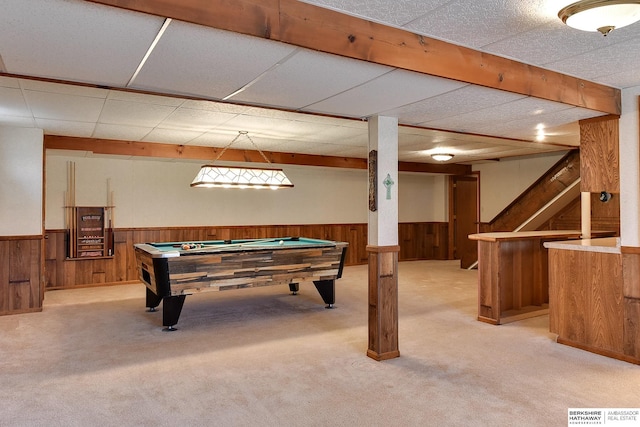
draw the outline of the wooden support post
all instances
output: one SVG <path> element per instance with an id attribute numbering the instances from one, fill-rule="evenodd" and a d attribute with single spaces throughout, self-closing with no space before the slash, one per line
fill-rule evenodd
<path id="1" fill-rule="evenodd" d="M 400 249 L 398 242 L 398 208 L 397 185 L 398 179 L 397 156 L 398 134 L 396 118 L 374 116 L 369 119 L 369 196 L 368 246 L 367 246 L 369 270 L 368 280 L 369 284 L 369 335 L 367 356 L 379 361 L 398 357 L 398 256 Z"/>
<path id="2" fill-rule="evenodd" d="M 369 281 L 369 291 L 368 324 L 369 334 L 367 356 L 379 361 L 394 358 L 400 356 L 398 334 L 398 254 L 401 246 L 367 246 L 369 271 L 368 277 Z"/>

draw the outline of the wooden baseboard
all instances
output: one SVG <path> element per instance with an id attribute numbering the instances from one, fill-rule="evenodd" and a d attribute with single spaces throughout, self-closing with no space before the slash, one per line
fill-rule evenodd
<path id="1" fill-rule="evenodd" d="M 604 356 L 616 359 L 630 363 L 640 365 L 640 359 L 616 352 L 587 345 L 580 343 L 575 342 L 558 336 L 557 341 L 558 343 L 562 344 Z"/>
<path id="2" fill-rule="evenodd" d="M 367 349 L 367 356 L 377 361 L 381 361 L 399 357 L 401 355 L 400 354 L 399 350 L 392 351 L 384 353 L 378 353 L 374 351 L 369 349 L 368 351 Z"/>

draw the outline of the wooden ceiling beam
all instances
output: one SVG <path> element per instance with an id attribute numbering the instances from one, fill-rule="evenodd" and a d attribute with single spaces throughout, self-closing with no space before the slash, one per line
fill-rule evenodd
<path id="1" fill-rule="evenodd" d="M 621 114 L 621 93 L 618 89 L 508 59 L 417 34 L 294 0 L 86 0 L 93 2 L 264 38 L 320 51 L 482 86 L 617 115 Z"/>
<path id="2" fill-rule="evenodd" d="M 224 148 L 179 145 L 160 143 L 133 141 L 125 141 L 91 138 L 44 135 L 44 149 L 83 151 L 104 155 L 114 155 L 187 160 L 198 160 L 212 162 Z M 263 151 L 269 161 L 276 164 L 330 167 L 367 170 L 368 160 L 359 158 Z M 399 171 L 459 175 L 471 174 L 471 166 L 454 164 L 433 164 L 406 162 L 399 162 Z M 257 150 L 247 150 L 227 149 L 219 160 L 227 162 L 238 162 L 265 163 L 264 159 Z"/>

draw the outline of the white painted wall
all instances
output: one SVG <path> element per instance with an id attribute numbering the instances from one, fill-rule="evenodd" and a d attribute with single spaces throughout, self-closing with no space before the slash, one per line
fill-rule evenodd
<path id="1" fill-rule="evenodd" d="M 43 181 L 42 177 L 43 159 L 43 133 L 40 129 L 0 127 L 0 236 L 26 236 L 39 235 L 43 234 L 42 207 Z"/>
<path id="2" fill-rule="evenodd" d="M 64 192 L 66 188 L 67 161 L 76 162 L 76 204 L 87 206 L 107 204 L 107 179 L 111 178 L 111 188 L 114 193 L 114 226 L 119 228 L 134 227 L 283 224 L 346 223 L 367 223 L 368 208 L 367 171 L 318 167 L 282 166 L 296 187 L 276 191 L 190 188 L 189 184 L 199 169 L 200 163 L 114 157 L 83 157 L 81 153 L 51 151 L 47 152 L 46 229 L 64 229 Z M 447 221 L 446 178 L 442 176 L 402 173 L 398 177 L 399 217 L 400 222 Z"/>
<path id="3" fill-rule="evenodd" d="M 639 122 L 638 99 L 640 95 L 640 86 L 622 90 L 622 113 L 619 121 L 620 179 L 621 246 L 640 247 L 640 165 L 639 138 L 640 127 Z"/>
<path id="4" fill-rule="evenodd" d="M 532 184 L 567 153 L 563 152 L 558 154 L 553 154 L 523 158 L 509 159 L 504 159 L 498 162 L 486 163 L 473 166 L 473 171 L 480 171 L 481 222 L 489 222 L 518 196 Z"/>
<path id="5" fill-rule="evenodd" d="M 421 173 L 404 173 L 400 172 L 399 177 L 398 195 L 399 199 L 399 222 L 448 222 L 448 180 L 446 175 L 429 175 Z"/>

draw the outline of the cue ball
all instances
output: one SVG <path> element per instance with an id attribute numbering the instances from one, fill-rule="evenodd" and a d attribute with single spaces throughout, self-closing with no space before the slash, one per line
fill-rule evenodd
<path id="1" fill-rule="evenodd" d="M 279 245 L 283 245 L 284 243 L 283 239 L 282 241 L 281 239 L 279 242 Z"/>

